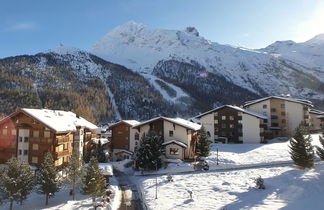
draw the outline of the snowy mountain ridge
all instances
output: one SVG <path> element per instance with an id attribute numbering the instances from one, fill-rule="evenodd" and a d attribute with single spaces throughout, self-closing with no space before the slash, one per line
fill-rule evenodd
<path id="1" fill-rule="evenodd" d="M 132 21 L 118 27 L 107 34 L 92 47 L 91 52 L 96 55 L 106 60 L 123 65 L 135 71 L 148 74 L 152 74 L 156 66 L 160 61 L 175 60 L 190 64 L 194 63 L 204 67 L 207 71 L 223 77 L 228 81 L 259 95 L 275 95 L 283 93 L 288 93 L 297 97 L 310 98 L 314 97 L 324 99 L 324 94 L 309 87 L 299 80 L 301 74 L 307 75 L 305 80 L 318 82 L 320 75 L 313 73 L 310 68 L 304 65 L 280 58 L 265 50 L 254 50 L 226 45 L 222 45 L 208 40 L 200 36 L 198 31 L 194 27 L 189 27 L 184 30 L 173 30 L 153 29 L 141 24 Z"/>

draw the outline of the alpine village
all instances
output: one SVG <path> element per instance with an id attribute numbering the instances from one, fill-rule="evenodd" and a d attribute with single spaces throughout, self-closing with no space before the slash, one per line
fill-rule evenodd
<path id="1" fill-rule="evenodd" d="M 88 50 L 83 50 L 60 43 L 49 50 L 40 50 L 36 54 L 26 50 L 27 55 L 0 55 L 0 170 L 0 209 L 44 209 L 51 210 L 58 209 L 165 210 L 204 209 L 209 210 L 264 209 L 323 210 L 324 177 L 324 33 L 302 42 L 289 41 L 277 41 L 264 48 L 252 49 L 209 41 L 192 26 L 180 30 L 152 27 L 133 21 L 120 24 L 120 20 L 108 19 L 110 32 L 100 39 Z M 39 25 L 27 24 L 5 29 L 0 34 L 19 31 L 19 37 L 29 29 L 36 35 Z M 89 13 L 89 18 L 96 18 L 107 13 Z M 71 43 L 82 42 L 87 35 L 83 35 Z M 124 13 L 123 9 L 115 3 L 110 3 Z M 160 14 L 160 5 L 152 21 Z M 148 16 L 143 17 L 149 24 L 153 25 Z M 245 34 L 245 38 L 254 39 L 253 35 Z M 61 10 L 52 3 L 53 11 Z M 51 16 L 43 13 L 37 18 Z M 0 3 L 9 8 L 11 3 Z M 117 12 L 110 8 L 111 16 Z M 185 7 L 196 5 L 188 2 Z M 245 1 L 252 6 L 253 1 Z M 91 28 L 86 20 L 84 24 Z M 192 23 L 192 16 L 187 20 Z M 173 11 L 181 11 L 180 7 Z M 160 25 L 173 27 L 167 24 Z"/>

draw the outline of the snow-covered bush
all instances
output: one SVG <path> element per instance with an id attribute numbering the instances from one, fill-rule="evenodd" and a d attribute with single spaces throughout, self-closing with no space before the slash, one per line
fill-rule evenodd
<path id="1" fill-rule="evenodd" d="M 258 189 L 265 189 L 264 182 L 264 181 L 261 177 L 260 175 L 259 177 L 255 179 L 255 185 L 257 186 L 254 186 Z"/>

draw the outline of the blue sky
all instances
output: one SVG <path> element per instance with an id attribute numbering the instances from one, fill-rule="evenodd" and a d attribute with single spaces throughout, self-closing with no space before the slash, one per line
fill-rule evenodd
<path id="1" fill-rule="evenodd" d="M 205 0 L 82 0 L 0 0 L 0 58 L 23 54 L 33 54 L 56 47 L 61 44 L 87 50 L 99 39 L 114 28 L 130 20 L 142 23 L 150 27 L 170 29 L 183 29 L 187 26 L 195 26 L 203 37 L 209 40 L 223 44 L 239 45 L 250 48 L 259 48 L 264 47 L 277 40 L 286 40 L 291 39 L 298 42 L 307 40 L 317 34 L 324 33 L 324 1 L 316 0 Z"/>

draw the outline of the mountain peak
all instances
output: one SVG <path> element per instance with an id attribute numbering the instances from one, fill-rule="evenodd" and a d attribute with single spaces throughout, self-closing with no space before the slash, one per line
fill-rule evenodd
<path id="1" fill-rule="evenodd" d="M 61 55 L 65 55 L 67 54 L 74 55 L 78 54 L 83 51 L 77 48 L 68 46 L 61 45 L 59 46 L 49 50 L 45 51 L 45 53 L 55 53 Z"/>
<path id="2" fill-rule="evenodd" d="M 305 42 L 308 43 L 314 43 L 312 44 L 320 43 L 324 43 L 324 33 L 320 34 L 319 34 L 315 36 L 311 39 Z"/>

